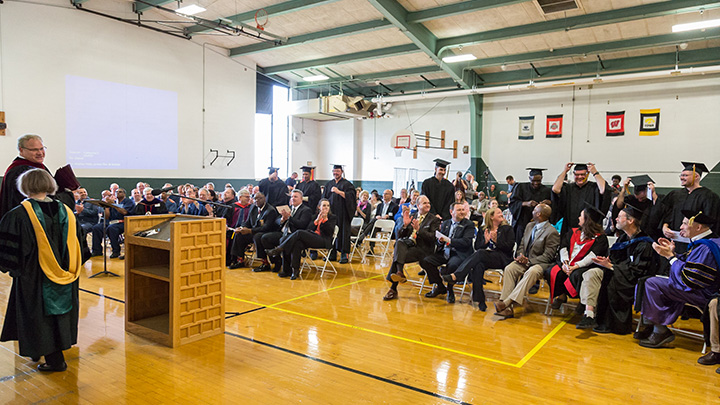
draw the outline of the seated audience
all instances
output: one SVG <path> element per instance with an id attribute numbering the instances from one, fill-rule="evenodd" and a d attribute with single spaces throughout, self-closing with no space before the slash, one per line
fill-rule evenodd
<path id="1" fill-rule="evenodd" d="M 277 231 L 266 232 L 259 237 L 261 243 L 258 243 L 258 236 L 255 237 L 255 243 L 258 247 L 262 246 L 263 254 L 258 256 L 263 262 L 262 266 L 252 270 L 257 272 L 270 270 L 270 263 L 264 253 L 276 247 L 286 238 L 291 234 L 299 230 L 307 229 L 313 218 L 313 213 L 310 208 L 303 204 L 303 193 L 298 188 L 291 191 L 289 202 L 289 210 L 282 211 L 275 221 Z M 277 256 L 273 262 L 274 267 L 271 271 L 279 272 L 282 265 L 281 257 Z"/>
<path id="2" fill-rule="evenodd" d="M 434 285 L 431 291 L 424 296 L 428 298 L 433 298 L 439 295 L 447 294 L 446 300 L 451 304 L 455 301 L 454 290 L 446 288 L 442 280 L 441 274 L 449 274 L 454 272 L 461 263 L 473 253 L 472 242 L 476 229 L 472 221 L 466 218 L 468 214 L 468 206 L 466 202 L 461 204 L 453 203 L 450 209 L 451 218 L 443 222 L 439 230 L 442 235 L 436 235 L 436 252 L 420 260 L 421 267 L 426 272 L 428 281 Z M 446 266 L 440 270 L 441 265 Z"/>
<path id="3" fill-rule="evenodd" d="M 592 258 L 608 255 L 608 240 L 602 228 L 603 213 L 587 203 L 585 210 L 581 211 L 578 228 L 574 228 L 564 237 L 560 246 L 559 263 L 544 273 L 545 277 L 549 282 L 551 292 L 552 308 L 559 309 L 561 305 L 567 301 L 567 296 L 575 298 L 579 296 L 581 304 L 585 307 L 582 319 L 575 327 L 579 329 L 590 329 L 597 326 L 595 316 L 603 275 L 603 270 L 593 263 Z"/>
<path id="4" fill-rule="evenodd" d="M 102 200 L 113 205 L 117 208 L 113 209 L 108 208 L 104 210 L 104 215 L 107 215 L 107 224 L 103 221 L 93 227 L 92 244 L 92 255 L 96 256 L 104 254 L 102 247 L 103 227 L 107 225 L 105 234 L 109 239 L 112 251 L 110 258 L 120 258 L 120 235 L 124 233 L 124 217 L 129 214 L 132 214 L 135 206 L 132 200 L 126 197 L 124 189 L 120 188 L 117 191 L 117 198 L 110 194 Z"/>
<path id="5" fill-rule="evenodd" d="M 78 191 L 80 197 L 76 202 L 75 209 L 77 218 L 80 225 L 86 233 L 91 233 L 94 225 L 98 224 L 100 211 L 98 207 L 86 201 L 88 197 L 87 192 L 85 188 L 79 188 Z"/>
<path id="6" fill-rule="evenodd" d="M 151 193 L 153 189 L 149 187 L 145 187 L 143 191 L 144 193 L 144 198 L 140 202 L 135 205 L 134 212 L 135 215 L 167 214 L 168 212 L 164 202 L 157 198 Z"/>
<path id="7" fill-rule="evenodd" d="M 237 257 L 234 261 L 231 253 L 231 249 L 234 237 L 238 234 L 243 224 L 247 221 L 254 206 L 250 202 L 250 192 L 246 189 L 241 189 L 238 194 L 238 201 L 232 204 L 233 208 L 229 208 L 224 211 L 224 217 L 227 223 L 226 238 L 226 265 L 233 269 L 245 267 L 244 256 Z"/>
<path id="8" fill-rule="evenodd" d="M 556 229 L 550 224 L 549 219 L 552 213 L 550 206 L 543 204 L 538 204 L 533 211 L 533 221 L 526 226 L 523 238 L 516 251 L 515 260 L 506 266 L 503 273 L 503 286 L 499 301 L 495 303 L 496 314 L 504 318 L 514 318 L 513 306 L 522 305 L 531 287 L 543 277 L 544 271 L 554 263 L 555 258 L 560 241 L 560 237 Z"/>
<path id="9" fill-rule="evenodd" d="M 470 272 L 473 285 L 472 301 L 477 303 L 480 310 L 485 311 L 487 307 L 483 288 L 484 282 L 484 274 L 486 269 L 504 269 L 513 259 L 514 237 L 514 231 L 508 224 L 499 208 L 486 211 L 484 224 L 475 239 L 475 252 L 458 266 L 455 272 L 441 276 L 448 284 L 448 288 L 458 281 L 462 281 Z"/>
<path id="10" fill-rule="evenodd" d="M 283 270 L 277 275 L 280 277 L 288 277 L 292 280 L 298 279 L 300 272 L 300 265 L 302 252 L 309 248 L 324 249 L 330 249 L 332 246 L 332 241 L 334 232 L 337 222 L 336 216 L 330 212 L 330 204 L 328 200 L 323 198 L 320 201 L 317 215 L 305 230 L 298 230 L 289 235 L 277 248 L 268 251 L 267 254 L 272 257 L 282 255 Z"/>
<path id="11" fill-rule="evenodd" d="M 189 198 L 181 198 L 181 204 L 178 208 L 177 213 L 186 215 L 207 216 L 208 214 L 207 210 L 204 205 L 200 202 Z M 198 199 L 198 195 L 196 191 L 193 187 L 186 187 L 185 192 L 185 196 Z"/>
<path id="12" fill-rule="evenodd" d="M 429 255 L 435 249 L 435 233 L 440 227 L 440 219 L 434 215 L 430 215 L 430 200 L 425 196 L 419 196 L 417 200 L 418 206 L 417 216 L 411 213 L 409 209 L 404 209 L 400 220 L 402 225 L 397 231 L 397 239 L 394 250 L 393 259 L 386 279 L 391 283 L 390 289 L 382 299 L 387 301 L 398 298 L 397 283 L 404 283 L 407 279 L 404 274 L 403 269 L 405 264 L 419 261 Z"/>
<path id="13" fill-rule="evenodd" d="M 670 261 L 671 265 L 669 277 L 652 277 L 645 281 L 641 308 L 643 319 L 649 326 L 638 335 L 640 347 L 659 348 L 674 340 L 674 335 L 666 326 L 674 323 L 681 314 L 686 304 L 704 309 L 712 298 L 718 295 L 720 284 L 718 273 L 720 266 L 720 239 L 710 228 L 717 220 L 699 211 L 691 211 L 683 210 L 685 217 L 680 228 L 680 235 L 691 240 L 686 253 L 675 256 L 675 243 L 665 238 L 660 238 L 652 247 L 661 256 Z M 716 365 L 720 362 L 720 352 L 716 355 L 707 356 L 706 361 L 712 358 Z"/>

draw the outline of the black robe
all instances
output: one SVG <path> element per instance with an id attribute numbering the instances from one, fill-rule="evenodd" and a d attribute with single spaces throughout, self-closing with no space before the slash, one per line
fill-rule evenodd
<path id="1" fill-rule="evenodd" d="M 640 222 L 640 226 L 642 230 L 655 240 L 663 235 L 658 235 L 657 222 L 656 217 L 659 210 L 655 210 L 655 204 L 659 206 L 660 202 L 652 203 L 654 202 L 648 199 L 641 201 L 634 195 L 627 195 L 624 200 L 624 204 L 628 204 L 643 211 L 643 215 Z M 615 226 L 617 217 L 622 208 L 618 208 L 617 204 L 612 204 L 612 220 L 613 224 Z M 659 195 L 658 200 L 662 199 Z"/>
<path id="2" fill-rule="evenodd" d="M 455 189 L 452 183 L 443 177 L 442 181 L 437 180 L 437 178 L 433 176 L 424 180 L 422 183 L 422 194 L 428 197 L 431 205 L 430 214 L 435 215 L 440 215 L 444 221 L 451 218 L 450 206 L 454 200 L 454 195 Z"/>
<path id="3" fill-rule="evenodd" d="M 354 185 L 345 178 L 341 178 L 337 183 L 334 179 L 326 183 L 322 197 L 329 200 L 331 212 L 337 216 L 337 225 L 339 229 L 337 240 L 335 246 L 336 250 L 342 253 L 350 253 L 350 248 L 351 222 L 354 215 L 357 203 L 356 196 L 356 191 Z M 333 187 L 337 187 L 341 191 L 345 193 L 345 198 L 331 191 Z"/>
<path id="4" fill-rule="evenodd" d="M 653 249 L 651 241 L 640 240 L 648 235 L 641 231 L 631 239 L 624 232 L 611 248 L 609 256 L 613 266 L 613 270 L 604 269 L 603 284 L 600 293 L 597 315 L 599 328 L 606 329 L 617 334 L 627 334 L 632 332 L 632 316 L 636 285 L 640 279 L 654 275 L 658 267 L 659 257 Z M 618 249 L 622 244 L 628 242 L 624 249 Z"/>
<path id="5" fill-rule="evenodd" d="M 289 204 L 288 187 L 282 180 L 270 181 L 267 177 L 259 182 L 258 187 L 260 192 L 261 192 L 265 195 L 267 203 L 275 207 Z"/>
<path id="6" fill-rule="evenodd" d="M 579 217 L 580 213 L 585 207 L 585 202 L 587 202 L 605 214 L 609 210 L 610 198 L 608 198 L 612 193 L 607 192 L 601 195 L 597 183 L 588 181 L 581 187 L 574 183 L 568 183 L 564 184 L 559 194 L 551 192 L 551 198 L 553 213 L 551 222 L 555 223 L 562 218 L 563 220 L 561 232 L 561 239 L 570 230 L 579 226 Z"/>
<path id="7" fill-rule="evenodd" d="M 534 189 L 530 183 L 521 183 L 516 186 L 512 194 L 510 201 L 509 208 L 511 212 L 513 220 L 513 226 L 515 233 L 515 242 L 519 245 L 524 233 L 526 225 L 532 221 L 532 212 L 534 208 L 530 207 L 523 207 L 522 203 L 528 201 L 535 201 L 539 203 L 545 200 L 550 200 L 552 191 L 551 188 L 541 184 L 537 189 Z"/>
<path id="8" fill-rule="evenodd" d="M 308 198 L 308 201 L 303 201 L 303 205 L 307 206 L 311 209 L 313 213 L 316 212 L 318 204 L 322 194 L 321 188 L 317 182 L 313 180 L 306 182 L 301 182 L 297 184 L 295 188 L 300 190 L 303 192 L 303 196 Z"/>
<path id="9" fill-rule="evenodd" d="M 17 156 L 13 162 L 16 166 L 6 171 L 3 177 L 1 186 L 0 187 L 0 218 L 1 218 L 12 209 L 20 204 L 25 198 L 19 191 L 16 183 L 21 174 L 33 168 L 41 168 L 49 172 L 47 168 L 43 165 L 34 163 Z M 74 209 L 74 205 L 70 208 Z"/>
<path id="10" fill-rule="evenodd" d="M 684 218 L 681 210 L 691 210 L 696 212 L 700 210 L 707 215 L 713 218 L 720 218 L 720 197 L 708 188 L 700 187 L 689 194 L 686 188 L 679 189 L 671 191 L 662 201 L 664 209 L 663 223 L 667 223 L 672 230 L 678 231 Z M 720 222 L 710 227 L 715 233 L 720 234 Z"/>
<path id="11" fill-rule="evenodd" d="M 61 315 L 46 315 L 45 310 L 43 288 L 43 283 L 51 283 L 45 275 L 38 262 L 38 248 L 33 228 L 28 215 L 24 207 L 19 206 L 9 212 L 0 222 L 0 271 L 9 273 L 13 279 L 0 341 L 18 340 L 20 356 L 38 357 L 68 349 L 77 342 L 79 306 L 78 291 L 79 279 L 68 285 L 66 293 L 70 294 L 71 310 Z M 59 247 L 64 245 L 58 211 L 61 205 L 55 200 L 51 202 L 38 202 L 44 215 L 45 230 L 54 254 L 62 268 L 68 269 L 69 261 L 67 248 L 61 252 Z M 80 241 L 84 263 L 91 255 L 83 241 L 84 235 L 81 227 L 77 223 L 77 237 Z"/>

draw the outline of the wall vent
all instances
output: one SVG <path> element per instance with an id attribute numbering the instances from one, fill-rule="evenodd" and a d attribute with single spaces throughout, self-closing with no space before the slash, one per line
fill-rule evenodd
<path id="1" fill-rule="evenodd" d="M 543 13 L 547 14 L 565 11 L 580 9 L 576 1 L 577 0 L 536 0 Z"/>

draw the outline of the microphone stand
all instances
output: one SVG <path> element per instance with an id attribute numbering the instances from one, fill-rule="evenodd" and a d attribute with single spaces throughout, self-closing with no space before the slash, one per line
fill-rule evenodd
<path id="1" fill-rule="evenodd" d="M 105 215 L 105 209 L 109 209 L 111 208 L 116 210 L 119 212 L 120 207 L 113 205 L 101 200 L 95 200 L 87 199 L 84 201 L 102 208 L 103 208 L 103 234 L 102 238 L 103 242 L 102 246 L 103 256 L 103 270 L 88 277 L 89 278 L 93 278 L 100 275 L 105 274 L 117 277 L 121 276 L 117 274 L 107 270 L 107 257 L 106 253 L 107 241 L 107 217 L 110 215 Z"/>

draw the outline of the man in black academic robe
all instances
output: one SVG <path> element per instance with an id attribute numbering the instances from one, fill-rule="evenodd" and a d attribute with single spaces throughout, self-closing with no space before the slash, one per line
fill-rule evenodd
<path id="1" fill-rule="evenodd" d="M 351 228 L 350 224 L 354 215 L 357 203 L 356 196 L 356 191 L 353 184 L 343 177 L 343 165 L 333 165 L 333 180 L 327 181 L 322 198 L 329 199 L 331 212 L 337 216 L 338 233 L 335 248 L 331 251 L 329 260 L 337 260 L 336 254 L 339 250 L 341 254 L 340 264 L 348 263 L 348 255 L 350 252 L 351 243 L 350 242 Z"/>
<path id="2" fill-rule="evenodd" d="M 683 162 L 684 168 L 680 175 L 680 181 L 683 188 L 671 191 L 661 200 L 663 212 L 662 231 L 665 237 L 671 239 L 675 237 L 674 231 L 679 231 L 681 225 L 684 218 L 682 211 L 701 211 L 712 218 L 720 218 L 720 197 L 710 190 L 700 185 L 702 173 L 709 171 L 703 163 Z M 687 243 L 677 242 L 675 246 L 677 255 L 683 253 L 687 250 Z M 720 224 L 716 223 L 710 227 L 715 234 L 720 234 Z"/>
<path id="3" fill-rule="evenodd" d="M 266 202 L 274 207 L 288 204 L 288 188 L 286 184 L 278 178 L 278 168 L 273 167 L 269 167 L 269 177 L 261 180 L 258 185 L 259 191 L 265 194 Z"/>
<path id="4" fill-rule="evenodd" d="M 602 212 L 607 212 L 610 205 L 610 193 L 605 193 L 606 187 L 606 182 L 592 163 L 585 164 L 581 163 L 575 164 L 573 172 L 575 181 L 565 184 L 566 177 L 574 163 L 567 163 L 563 171 L 556 180 L 552 188 L 551 200 L 553 209 L 553 217 L 550 222 L 556 223 L 562 218 L 561 239 L 573 228 L 579 227 L 579 214 L 585 207 L 586 202 Z M 597 183 L 587 180 L 590 174 L 594 177 Z"/>
<path id="5" fill-rule="evenodd" d="M 450 218 L 450 206 L 453 202 L 455 189 L 451 182 L 444 178 L 448 162 L 441 159 L 435 159 L 436 166 L 434 176 L 424 180 L 421 187 L 422 193 L 429 198 L 431 205 L 430 213 L 433 215 L 438 215 L 442 220 L 446 220 Z"/>
<path id="6" fill-rule="evenodd" d="M 301 190 L 303 193 L 303 204 L 310 208 L 312 213 L 316 212 L 322 193 L 320 186 L 316 181 L 312 179 L 312 171 L 316 168 L 313 166 L 301 166 L 302 174 L 302 181 L 297 184 L 295 188 Z"/>
<path id="7" fill-rule="evenodd" d="M 662 204 L 658 202 L 665 196 L 656 194 L 655 187 L 652 179 L 646 175 L 637 175 L 626 179 L 621 188 L 621 191 L 612 207 L 612 221 L 614 223 L 620 211 L 628 204 L 639 209 L 644 212 L 640 225 L 642 230 L 655 240 L 663 236 L 660 229 L 659 224 L 662 219 Z M 633 193 L 630 195 L 629 186 L 631 182 L 634 186 Z"/>
<path id="8" fill-rule="evenodd" d="M 626 204 L 625 208 L 617 216 L 617 228 L 624 232 L 610 249 L 609 257 L 593 257 L 593 262 L 603 268 L 604 272 L 596 316 L 598 326 L 592 329 L 598 333 L 604 333 L 627 334 L 632 332 L 632 316 L 636 285 L 641 278 L 654 275 L 658 266 L 659 258 L 652 246 L 653 240 L 639 228 L 643 212 L 636 208 Z"/>
<path id="9" fill-rule="evenodd" d="M 516 185 L 510 197 L 509 208 L 511 212 L 513 220 L 513 227 L 515 234 L 515 242 L 519 245 L 522 240 L 526 225 L 532 221 L 534 208 L 540 203 L 544 203 L 550 206 L 551 193 L 551 189 L 542 184 L 543 174 L 544 169 L 528 168 L 529 172 L 529 183 L 521 183 Z"/>

